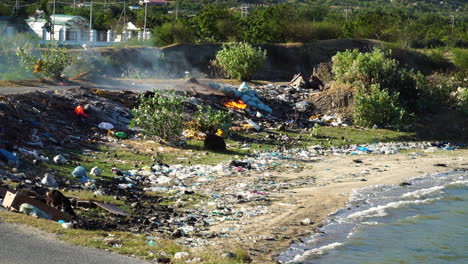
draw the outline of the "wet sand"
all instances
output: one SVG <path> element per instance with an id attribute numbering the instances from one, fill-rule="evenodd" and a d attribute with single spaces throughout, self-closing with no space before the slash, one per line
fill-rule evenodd
<path id="1" fill-rule="evenodd" d="M 441 150 L 431 153 L 415 150 L 416 153 L 387 155 L 337 156 L 321 157 L 316 161 L 309 164 L 301 173 L 276 174 L 281 179 L 288 180 L 293 179 L 315 177 L 317 181 L 309 186 L 282 190 L 277 193 L 273 192 L 268 195 L 272 202 L 268 209 L 268 213 L 253 217 L 244 217 L 240 220 L 224 222 L 214 227 L 214 229 L 230 228 L 229 237 L 217 238 L 216 244 L 221 248 L 236 246 L 240 246 L 249 251 L 254 263 L 275 263 L 275 256 L 290 245 L 294 241 L 310 235 L 325 220 L 328 215 L 345 206 L 353 190 L 379 184 L 398 184 L 412 177 L 463 168 L 468 168 L 468 149 L 460 149 L 453 151 L 447 151 Z M 301 221 L 308 218 L 311 220 L 311 224 L 301 225 Z M 446 166 L 434 166 L 437 164 L 445 164 Z M 352 160 L 359 160 L 363 163 L 357 163 Z M 239 204 L 239 208 L 246 205 Z"/>

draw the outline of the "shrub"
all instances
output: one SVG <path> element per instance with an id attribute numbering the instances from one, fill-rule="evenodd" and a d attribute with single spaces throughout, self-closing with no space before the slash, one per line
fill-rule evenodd
<path id="1" fill-rule="evenodd" d="M 418 94 L 418 89 L 424 82 L 424 77 L 421 73 L 403 68 L 399 68 L 399 64 L 395 59 L 389 58 L 390 51 L 384 52 L 375 48 L 372 52 L 366 53 L 362 53 L 357 50 L 341 52 L 338 52 L 332 59 L 333 64 L 332 69 L 337 82 L 352 84 L 352 85 L 368 91 L 372 84 L 379 84 L 380 89 L 385 89 L 391 93 L 400 93 L 400 98 L 411 111 L 415 111 Z"/>
<path id="2" fill-rule="evenodd" d="M 359 89 L 354 98 L 354 106 L 353 115 L 354 121 L 357 125 L 361 125 L 367 127 L 371 127 L 374 125 L 381 127 L 401 127 L 405 125 L 409 117 L 407 113 L 399 104 L 399 93 L 390 94 L 387 89 L 380 89 L 379 84 L 372 84 L 369 92 L 367 92 L 363 89 Z"/>
<path id="3" fill-rule="evenodd" d="M 322 127 L 317 123 L 315 123 L 312 129 L 312 135 L 315 137 L 319 137 L 321 133 L 320 128 Z"/>
<path id="4" fill-rule="evenodd" d="M 370 87 L 371 84 L 381 84 L 383 88 L 388 88 L 398 77 L 398 62 L 393 59 L 387 58 L 388 54 L 378 49 L 374 49 L 371 53 L 361 53 L 356 49 L 352 51 L 348 50 L 344 52 L 339 52 L 331 58 L 333 63 L 332 70 L 337 81 L 343 83 L 347 83 L 363 87 Z"/>
<path id="5" fill-rule="evenodd" d="M 245 81 L 252 79 L 254 74 L 265 64 L 266 60 L 266 51 L 259 48 L 257 49 L 253 47 L 249 44 L 245 42 L 240 42 L 242 43 L 238 43 L 227 45 L 223 45 L 223 48 L 216 55 L 216 63 L 221 69 L 227 73 L 228 77 Z"/>
<path id="6" fill-rule="evenodd" d="M 132 128 L 139 127 L 145 136 L 154 137 L 161 143 L 170 144 L 175 142 L 180 139 L 183 131 L 183 116 L 184 110 L 183 103 L 186 98 L 186 96 L 176 95 L 174 91 L 154 91 L 154 95 L 150 96 L 145 96 L 143 93 L 140 99 L 140 103 L 137 108 L 133 109 L 134 118 L 131 121 L 130 127 Z"/>
<path id="7" fill-rule="evenodd" d="M 468 70 L 468 50 L 464 49 L 455 49 L 451 52 L 453 52 L 453 60 L 455 65 L 462 70 Z"/>
<path id="8" fill-rule="evenodd" d="M 212 109 L 211 106 L 205 106 L 199 105 L 198 110 L 195 115 L 193 121 L 196 130 L 208 133 L 215 133 L 218 129 L 222 129 L 226 132 L 230 126 L 232 122 L 232 118 L 231 113 L 225 111 Z"/>
<path id="9" fill-rule="evenodd" d="M 468 88 L 460 88 L 459 95 L 459 104 L 461 111 L 468 115 Z"/>
<path id="10" fill-rule="evenodd" d="M 72 58 L 68 51 L 65 48 L 57 46 L 59 45 L 55 43 L 49 45 L 44 49 L 40 50 L 41 54 L 39 58 L 33 55 L 27 44 L 21 48 L 17 49 L 17 54 L 25 68 L 30 71 L 32 70 L 36 77 L 48 79 L 60 79 L 63 72 L 66 67 L 71 64 Z M 42 66 L 38 68 L 39 60 L 42 61 Z"/>
<path id="11" fill-rule="evenodd" d="M 431 75 L 427 77 L 425 83 L 419 89 L 419 94 L 418 107 L 420 111 L 426 111 L 435 112 L 440 109 L 441 106 L 454 106 L 460 103 L 460 91 L 462 91 L 463 87 L 466 87 L 466 75 L 462 73 L 452 74 L 445 74 L 437 73 Z"/>

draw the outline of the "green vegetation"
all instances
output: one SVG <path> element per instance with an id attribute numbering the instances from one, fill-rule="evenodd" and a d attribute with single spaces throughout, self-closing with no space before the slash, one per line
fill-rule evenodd
<path id="1" fill-rule="evenodd" d="M 184 120 L 183 115 L 184 111 L 183 102 L 186 99 L 185 96 L 176 95 L 173 90 L 163 92 L 159 90 L 155 90 L 154 95 L 150 96 L 141 95 L 139 106 L 133 110 L 134 116 L 130 125 L 133 128 L 138 127 L 145 136 L 156 137 L 159 142 L 173 143 L 180 139 L 183 131 L 183 126 Z"/>
<path id="2" fill-rule="evenodd" d="M 463 47 L 467 45 L 468 33 L 466 29 L 468 21 L 468 3 L 462 0 L 440 1 L 428 1 L 406 0 L 402 1 L 372 0 L 363 1 L 353 0 L 312 0 L 304 1 L 294 0 L 290 1 L 266 0 L 255 1 L 255 4 L 267 4 L 263 6 L 250 6 L 246 15 L 241 13 L 240 5 L 246 2 L 233 0 L 214 3 L 210 0 L 177 0 L 164 6 L 148 5 L 146 19 L 146 28 L 155 32 L 155 42 L 159 45 L 166 45 L 174 43 L 200 43 L 245 41 L 251 43 L 310 42 L 316 40 L 340 38 L 370 38 L 394 43 L 403 48 Z M 126 21 L 132 21 L 138 28 L 143 28 L 145 23 L 145 8 L 129 10 L 128 5 L 136 5 L 137 1 L 128 3 L 125 11 L 122 2 L 95 0 L 93 7 L 93 29 L 121 32 Z M 46 17 L 51 17 L 54 3 L 44 0 L 20 0 L 22 4 L 16 15 L 27 17 L 34 14 L 36 10 L 44 10 Z M 78 15 L 89 19 L 90 7 L 80 6 L 73 6 L 73 0 L 64 0 L 56 4 L 55 10 L 56 14 Z M 6 0 L 8 3 L 0 3 L 0 15 L 8 16 L 12 14 L 11 7 L 16 3 L 12 0 Z"/>
<path id="3" fill-rule="evenodd" d="M 265 64 L 266 60 L 266 51 L 259 48 L 255 48 L 246 42 L 237 43 L 228 45 L 223 45 L 223 48 L 216 55 L 216 65 L 220 67 L 228 76 L 228 77 L 240 80 L 251 80 L 256 72 Z"/>
<path id="4" fill-rule="evenodd" d="M 231 113 L 226 111 L 220 110 L 216 110 L 212 109 L 209 105 L 205 106 L 199 105 L 198 110 L 195 114 L 193 120 L 193 128 L 197 131 L 201 131 L 205 133 L 216 133 L 219 128 L 223 130 L 228 131 L 228 130 L 232 123 L 232 118 Z"/>
<path id="5" fill-rule="evenodd" d="M 169 23 L 167 22 L 159 26 L 154 29 L 155 37 L 155 41 L 157 45 L 163 46 L 175 43 L 194 43 L 194 34 L 192 30 L 189 25 L 178 22 L 176 23 Z"/>
<path id="6" fill-rule="evenodd" d="M 17 54 L 25 68 L 30 71 L 33 71 L 33 74 L 37 77 L 41 77 L 47 79 L 59 80 L 64 71 L 66 67 L 70 65 L 72 61 L 71 55 L 67 52 L 66 48 L 60 47 L 56 43 L 49 45 L 44 49 L 40 49 L 40 56 L 35 56 L 30 49 L 28 44 L 17 50 Z"/>
<path id="7" fill-rule="evenodd" d="M 375 125 L 382 127 L 409 127 L 412 121 L 414 113 L 423 115 L 431 112 L 435 112 L 444 107 L 455 107 L 462 104 L 463 96 L 457 96 L 457 91 L 463 92 L 463 88 L 466 87 L 466 78 L 463 72 L 455 74 L 436 74 L 426 77 L 421 74 L 401 67 L 396 60 L 389 58 L 389 54 L 377 49 L 368 53 L 362 53 L 356 50 L 351 51 L 339 52 L 332 58 L 332 70 L 337 82 L 346 83 L 354 86 L 357 91 L 354 98 L 354 106 L 353 115 L 355 123 L 368 127 Z"/>
<path id="8" fill-rule="evenodd" d="M 372 84 L 369 92 L 364 91 L 361 87 L 355 95 L 354 102 L 354 108 L 353 113 L 354 121 L 357 125 L 361 125 L 367 127 L 371 127 L 376 124 L 379 127 L 395 126 L 399 127 L 405 124 L 408 115 L 404 109 L 399 104 L 399 93 L 390 94 L 386 89 L 381 89 L 379 84 Z"/>
<path id="9" fill-rule="evenodd" d="M 31 34 L 26 34 L 18 34 L 12 37 L 0 36 L 0 80 L 12 80 L 27 79 L 35 77 L 34 76 L 31 71 L 27 71 L 21 64 L 20 60 L 16 54 L 16 50 L 11 47 L 22 47 L 28 43 L 35 43 L 36 40 L 34 38 Z"/>

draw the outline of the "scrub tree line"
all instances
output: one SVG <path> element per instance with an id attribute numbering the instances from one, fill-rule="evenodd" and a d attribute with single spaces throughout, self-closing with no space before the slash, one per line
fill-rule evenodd
<path id="1" fill-rule="evenodd" d="M 267 43 L 308 42 L 319 40 L 341 38 L 370 38 L 395 43 L 404 48 L 429 48 L 445 46 L 454 47 L 466 47 L 468 43 L 468 4 L 463 1 L 440 2 L 436 4 L 426 1 L 383 1 L 379 0 L 365 1 L 316 0 L 296 1 L 253 1 L 251 2 L 267 4 L 262 6 L 250 6 L 248 14 L 243 15 L 239 7 L 244 1 L 214 1 L 199 0 L 195 1 L 179 0 L 164 6 L 149 5 L 146 18 L 147 29 L 153 30 L 156 45 L 166 45 L 177 43 L 244 42 L 253 43 Z M 93 8 L 93 28 L 97 30 L 108 30 L 121 31 L 125 22 L 131 21 L 140 28 L 144 27 L 145 9 L 129 10 L 129 5 L 139 5 L 130 1 L 123 13 L 122 1 L 103 1 L 95 0 Z M 19 1 L 24 4 L 17 14 L 26 17 L 34 14 L 38 10 L 45 10 L 45 15 L 50 17 L 53 9 L 51 0 L 32 1 L 29 5 L 27 0 Z M 73 7 L 73 1 L 63 0 L 56 7 L 56 13 L 82 16 L 89 19 L 90 7 Z M 0 15 L 12 15 L 12 7 L 4 3 L 0 3 Z"/>

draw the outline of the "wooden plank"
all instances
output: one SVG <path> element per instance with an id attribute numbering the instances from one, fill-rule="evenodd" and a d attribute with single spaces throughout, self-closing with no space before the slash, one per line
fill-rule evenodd
<path id="1" fill-rule="evenodd" d="M 94 201 L 93 203 L 99 207 L 102 208 L 111 213 L 124 216 L 130 216 L 130 214 L 122 210 L 116 206 L 99 202 Z"/>

